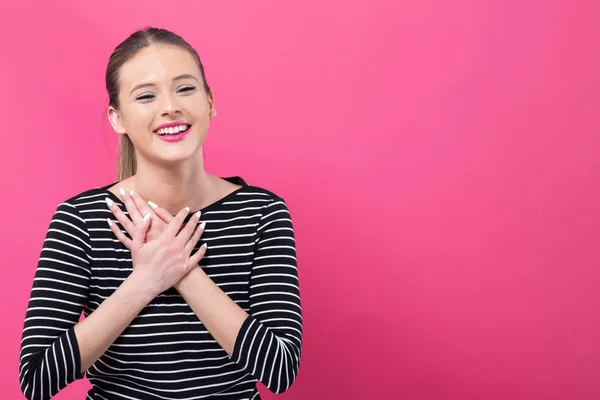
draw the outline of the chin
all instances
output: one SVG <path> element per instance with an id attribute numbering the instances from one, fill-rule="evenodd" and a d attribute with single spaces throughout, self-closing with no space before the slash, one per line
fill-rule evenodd
<path id="1" fill-rule="evenodd" d="M 171 164 L 172 163 L 179 163 L 184 162 L 190 160 L 196 159 L 201 156 L 202 152 L 202 148 L 200 147 L 196 149 L 172 149 L 172 151 L 163 152 L 155 157 L 158 161 Z"/>

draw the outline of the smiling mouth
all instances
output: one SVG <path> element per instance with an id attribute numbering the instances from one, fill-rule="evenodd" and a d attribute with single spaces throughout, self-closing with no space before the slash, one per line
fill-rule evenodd
<path id="1" fill-rule="evenodd" d="M 173 126 L 173 127 L 162 128 L 155 131 L 156 134 L 160 136 L 175 135 L 188 131 L 191 126 L 191 125 L 186 124 L 182 124 L 182 125 Z"/>

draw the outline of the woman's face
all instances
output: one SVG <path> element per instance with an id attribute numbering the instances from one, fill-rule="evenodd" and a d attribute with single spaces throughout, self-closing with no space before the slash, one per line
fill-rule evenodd
<path id="1" fill-rule="evenodd" d="M 158 44 L 143 49 L 120 68 L 119 75 L 119 110 L 109 107 L 108 113 L 112 126 L 118 134 L 127 134 L 133 143 L 137 154 L 150 162 L 162 164 L 186 160 L 200 151 L 208 131 L 209 121 L 215 114 L 213 94 L 205 91 L 200 70 L 192 55 L 184 49 L 174 46 Z"/>

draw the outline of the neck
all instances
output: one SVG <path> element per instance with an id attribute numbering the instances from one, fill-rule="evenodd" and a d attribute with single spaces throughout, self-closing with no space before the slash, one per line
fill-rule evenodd
<path id="1" fill-rule="evenodd" d="M 185 207 L 190 207 L 192 211 L 199 210 L 211 202 L 210 195 L 213 191 L 213 178 L 205 172 L 202 157 L 200 156 L 167 168 L 150 163 L 138 157 L 137 171 L 135 175 L 130 178 L 129 187 L 139 194 L 144 200 L 154 202 L 160 207 L 165 209 L 174 215 Z"/>

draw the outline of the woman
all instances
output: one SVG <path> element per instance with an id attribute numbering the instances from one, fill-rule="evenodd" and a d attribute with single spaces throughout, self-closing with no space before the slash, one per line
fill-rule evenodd
<path id="1" fill-rule="evenodd" d="M 289 388 L 298 373 L 302 341 L 302 321 L 293 226 L 285 201 L 268 190 L 249 185 L 240 177 L 220 178 L 204 172 L 202 150 L 210 119 L 216 115 L 214 95 L 205 78 L 203 66 L 195 50 L 180 37 L 167 30 L 148 28 L 130 35 L 111 55 L 106 74 L 106 85 L 110 100 L 107 115 L 114 129 L 120 136 L 118 182 L 88 190 L 61 203 L 52 218 L 38 264 L 24 325 L 19 374 L 22 391 L 28 399 L 48 399 L 85 373 L 92 386 L 86 399 L 259 399 L 257 380 L 277 394 Z"/>

